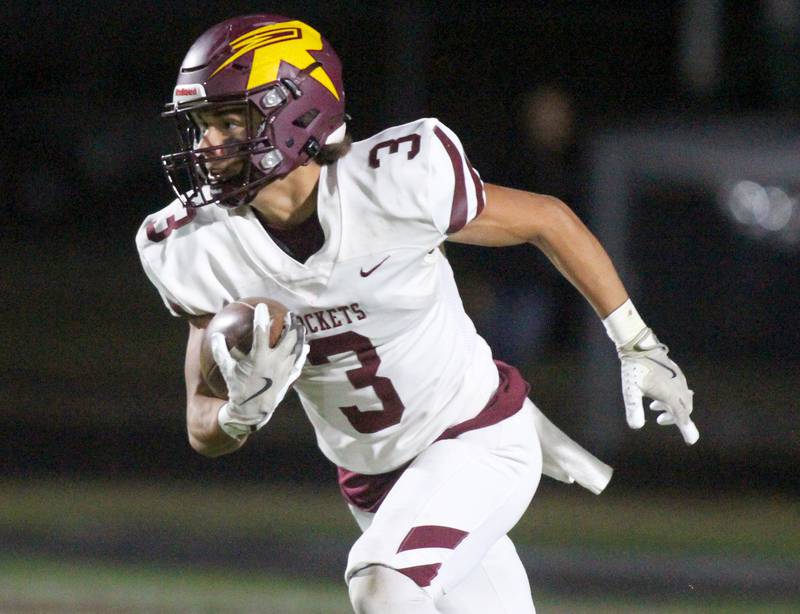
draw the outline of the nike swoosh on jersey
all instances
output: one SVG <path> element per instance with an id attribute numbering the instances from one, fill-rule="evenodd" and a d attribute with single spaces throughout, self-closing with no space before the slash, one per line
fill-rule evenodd
<path id="1" fill-rule="evenodd" d="M 243 404 L 253 399 L 267 391 L 271 386 L 272 386 L 273 382 L 270 378 L 264 377 L 263 378 L 265 381 L 265 385 L 255 393 L 243 401 L 242 404 Z"/>
<path id="2" fill-rule="evenodd" d="M 367 271 L 364 271 L 363 268 L 360 270 L 360 275 L 363 277 L 367 277 L 370 275 L 387 260 L 390 256 L 391 255 L 387 256 L 377 264 L 373 267 Z"/>

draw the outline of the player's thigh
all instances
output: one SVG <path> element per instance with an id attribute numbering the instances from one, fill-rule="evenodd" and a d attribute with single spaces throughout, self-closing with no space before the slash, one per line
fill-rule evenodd
<path id="1" fill-rule="evenodd" d="M 534 614 L 535 612 L 527 574 L 512 542 L 507 536 L 503 536 L 486 554 L 479 564 L 460 582 L 435 602 L 437 610 L 442 614 Z"/>
<path id="2" fill-rule="evenodd" d="M 406 575 L 435 597 L 457 584 L 475 568 L 492 546 L 514 526 L 527 507 L 537 487 L 541 472 L 541 453 L 529 405 L 526 401 L 526 406 L 515 415 L 495 425 L 469 432 L 456 439 L 436 442 L 417 457 L 398 480 L 363 534 L 351 549 L 347 573 L 348 578 L 357 570 L 373 564 L 391 567 Z"/>

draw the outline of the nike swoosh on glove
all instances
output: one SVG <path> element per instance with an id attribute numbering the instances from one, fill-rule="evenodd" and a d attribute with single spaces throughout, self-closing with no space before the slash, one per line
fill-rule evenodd
<path id="1" fill-rule="evenodd" d="M 689 389 L 686 379 L 682 371 L 668 356 L 668 348 L 658 340 L 652 330 L 646 327 L 632 340 L 617 349 L 621 364 L 622 387 L 628 425 L 633 429 L 643 428 L 645 421 L 642 396 L 653 399 L 649 409 L 660 413 L 656 421 L 661 425 L 677 425 L 686 444 L 693 445 L 699 438 L 699 431 L 690 418 L 693 408 L 693 391 Z"/>
<path id="2" fill-rule="evenodd" d="M 270 316 L 266 304 L 260 303 L 255 307 L 252 348 L 247 355 L 238 360 L 231 356 L 222 333 L 215 333 L 211 339 L 212 354 L 228 387 L 228 402 L 221 407 L 218 416 L 220 427 L 229 435 L 237 439 L 262 427 L 267 422 L 293 382 L 299 376 L 309 350 L 302 324 L 287 312 L 282 336 L 273 348 L 269 347 Z"/>

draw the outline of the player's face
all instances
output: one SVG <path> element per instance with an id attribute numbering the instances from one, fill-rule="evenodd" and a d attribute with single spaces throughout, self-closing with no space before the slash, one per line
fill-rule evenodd
<path id="1" fill-rule="evenodd" d="M 199 130 L 199 137 L 194 149 L 208 149 L 205 166 L 212 181 L 217 181 L 231 178 L 241 171 L 245 162 L 242 157 L 237 157 L 235 149 L 229 146 L 248 140 L 246 108 L 240 106 L 217 109 L 201 110 L 192 114 L 192 118 Z"/>

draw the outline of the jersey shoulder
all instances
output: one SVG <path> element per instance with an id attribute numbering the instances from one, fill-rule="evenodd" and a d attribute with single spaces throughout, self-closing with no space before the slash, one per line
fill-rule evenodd
<path id="1" fill-rule="evenodd" d="M 481 177 L 470 164 L 459 138 L 437 118 L 423 118 L 408 123 L 388 128 L 364 140 L 354 143 L 350 153 L 342 160 L 342 175 L 368 192 L 387 215 L 402 218 L 412 218 L 433 223 L 441 238 L 459 230 L 483 208 L 484 195 Z"/>
<path id="2" fill-rule="evenodd" d="M 180 237 L 187 237 L 199 231 L 203 228 L 219 220 L 224 212 L 220 208 L 208 206 L 197 208 L 186 208 L 179 199 L 175 199 L 165 207 L 147 216 L 139 227 L 136 237 L 136 242 L 139 252 L 160 250 L 174 242 Z"/>
<path id="3" fill-rule="evenodd" d="M 392 176 L 396 179 L 402 179 L 402 171 L 413 171 L 436 163 L 441 154 L 436 139 L 436 134 L 448 130 L 437 118 L 422 118 L 403 124 L 387 128 L 366 139 L 352 143 L 352 149 L 345 159 L 361 168 L 376 173 L 381 169 L 381 176 Z"/>
<path id="4" fill-rule="evenodd" d="M 228 213 L 219 207 L 209 206 L 198 208 L 187 208 L 177 199 L 165 207 L 147 216 L 140 226 L 136 236 L 136 245 L 142 265 L 148 277 L 157 289 L 165 304 L 174 315 L 201 315 L 208 312 L 208 307 L 189 297 L 194 293 L 186 291 L 197 282 L 194 278 L 202 268 L 197 264 L 208 259 L 206 255 L 212 249 L 220 249 L 221 237 L 217 237 L 225 226 L 220 223 Z"/>

